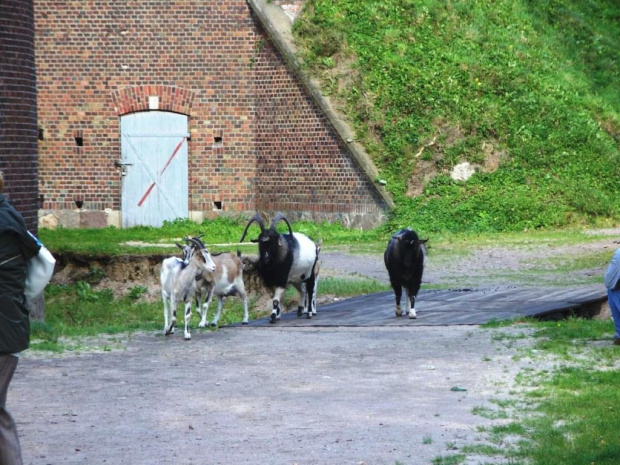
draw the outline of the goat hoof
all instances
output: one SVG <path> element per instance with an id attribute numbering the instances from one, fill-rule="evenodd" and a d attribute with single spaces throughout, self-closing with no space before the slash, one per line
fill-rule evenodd
<path id="1" fill-rule="evenodd" d="M 415 311 L 413 311 L 409 313 L 409 318 L 412 319 L 416 319 L 417 317 L 417 315 Z"/>
<path id="2" fill-rule="evenodd" d="M 270 323 L 273 324 L 276 322 L 276 314 L 271 314 L 270 319 Z"/>
<path id="3" fill-rule="evenodd" d="M 312 319 L 312 313 L 310 312 L 308 312 L 306 316 L 306 319 Z"/>
<path id="4" fill-rule="evenodd" d="M 242 324 L 243 325 L 248 325 L 248 322 L 247 321 L 243 321 Z"/>
<path id="5" fill-rule="evenodd" d="M 217 327 L 218 326 L 217 323 L 213 323 L 212 321 L 209 326 L 213 328 L 213 327 Z"/>

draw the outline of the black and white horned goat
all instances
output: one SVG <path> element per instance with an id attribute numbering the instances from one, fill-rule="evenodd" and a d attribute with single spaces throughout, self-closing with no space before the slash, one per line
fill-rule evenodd
<path id="1" fill-rule="evenodd" d="M 210 325 L 213 327 L 217 326 L 220 318 L 223 304 L 223 298 L 238 295 L 243 302 L 244 310 L 244 318 L 242 324 L 248 324 L 249 315 L 248 306 L 248 300 L 243 279 L 243 263 L 238 255 L 231 252 L 224 252 L 211 254 L 211 258 L 215 264 L 215 270 L 211 271 L 207 270 L 203 271 L 201 275 L 196 282 L 196 292 L 195 296 L 196 304 L 196 310 L 201 317 L 199 327 L 206 327 L 207 321 L 208 309 L 214 295 L 218 300 L 218 304 L 217 311 Z M 204 245 L 199 237 L 194 237 L 191 243 L 193 248 L 198 242 L 204 249 Z"/>
<path id="2" fill-rule="evenodd" d="M 421 284 L 426 257 L 426 249 L 425 244 L 429 239 L 421 240 L 415 231 L 408 229 L 402 229 L 391 237 L 384 254 L 384 260 L 389 276 L 390 282 L 395 294 L 396 305 L 395 313 L 398 318 L 403 314 L 401 307 L 402 288 L 406 290 L 406 305 L 409 318 L 417 318 L 415 303 Z"/>
<path id="3" fill-rule="evenodd" d="M 273 305 L 270 319 L 270 323 L 275 323 L 281 316 L 281 308 L 280 299 L 288 284 L 292 284 L 298 291 L 300 295 L 297 317 L 301 317 L 305 313 L 309 320 L 316 312 L 316 294 L 318 279 L 319 265 L 318 261 L 320 246 L 302 233 L 293 233 L 290 223 L 282 213 L 277 213 L 274 217 L 269 228 L 266 228 L 260 215 L 256 213 L 247 224 L 240 241 L 242 243 L 250 226 L 255 221 L 262 231 L 254 242 L 258 242 L 259 256 L 256 266 L 257 272 L 267 287 L 274 290 Z M 277 232 L 276 227 L 279 221 L 284 221 L 288 227 L 290 233 L 284 234 Z"/>
<path id="4" fill-rule="evenodd" d="M 215 272 L 215 266 L 210 253 L 200 242 L 187 238 L 186 240 L 192 243 L 192 247 L 177 245 L 184 251 L 184 260 L 175 257 L 171 257 L 164 260 L 162 264 L 160 276 L 162 301 L 163 301 L 165 323 L 164 330 L 165 336 L 173 333 L 177 321 L 176 312 L 178 302 L 182 301 L 185 305 L 185 328 L 184 335 L 185 339 L 191 339 L 189 328 L 189 322 L 191 315 L 191 303 L 196 291 L 196 280 L 205 272 Z"/>

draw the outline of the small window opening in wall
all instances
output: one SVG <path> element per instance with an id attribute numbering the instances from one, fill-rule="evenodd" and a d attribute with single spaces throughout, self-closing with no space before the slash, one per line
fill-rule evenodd
<path id="1" fill-rule="evenodd" d="M 214 146 L 221 147 L 223 144 L 223 140 L 222 136 L 215 136 L 214 139 Z"/>
<path id="2" fill-rule="evenodd" d="M 73 135 L 75 140 L 76 146 L 81 147 L 83 146 L 83 132 L 80 130 L 76 130 Z"/>
<path id="3" fill-rule="evenodd" d="M 44 138 L 44 129 L 39 127 L 38 130 L 38 140 L 42 141 L 46 140 Z"/>
<path id="4" fill-rule="evenodd" d="M 222 210 L 222 201 L 215 201 L 213 202 L 214 210 Z"/>

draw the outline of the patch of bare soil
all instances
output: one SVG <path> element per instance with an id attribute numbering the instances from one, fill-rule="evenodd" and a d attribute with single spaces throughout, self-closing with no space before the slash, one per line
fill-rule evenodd
<path id="1" fill-rule="evenodd" d="M 414 157 L 416 162 L 409 180 L 407 194 L 409 196 L 417 196 L 422 194 L 426 185 L 436 176 L 447 169 L 440 166 L 447 164 L 444 160 L 446 151 L 464 140 L 467 135 L 463 133 L 461 128 L 457 126 L 452 126 L 442 119 L 438 119 L 434 124 L 436 128 L 436 134 L 442 135 L 430 137 L 428 141 L 422 143 Z M 492 139 L 482 141 L 480 148 L 483 161 L 479 163 L 473 163 L 472 167 L 476 172 L 489 173 L 495 172 L 507 158 L 505 150 L 501 149 L 499 141 Z M 460 160 L 461 163 L 469 160 Z"/>

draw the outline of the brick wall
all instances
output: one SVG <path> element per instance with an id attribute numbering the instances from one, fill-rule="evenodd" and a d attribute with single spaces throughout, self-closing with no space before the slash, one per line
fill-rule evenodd
<path id="1" fill-rule="evenodd" d="M 37 226 L 38 195 L 37 188 L 37 116 L 36 81 L 34 59 L 34 23 L 32 0 L 5 0 L 0 3 L 0 170 L 4 171 L 5 193 L 10 201 L 23 216 L 29 228 L 35 233 Z"/>
<path id="2" fill-rule="evenodd" d="M 189 115 L 189 210 L 208 216 L 219 208 L 226 213 L 246 213 L 260 208 L 337 219 L 340 213 L 369 214 L 385 211 L 385 206 L 350 159 L 327 122 L 295 81 L 253 17 L 245 0 L 107 1 L 58 2 L 47 0 L 35 0 L 36 50 L 39 98 L 39 125 L 44 131 L 44 140 L 39 143 L 39 190 L 44 197 L 43 210 L 50 213 L 76 209 L 75 200 L 83 200 L 84 211 L 121 210 L 121 175 L 116 163 L 120 158 L 119 117 L 125 114 L 148 109 L 148 97 L 159 96 L 159 108 Z"/>
<path id="3" fill-rule="evenodd" d="M 264 36 L 256 64 L 256 119 L 255 140 L 257 156 L 257 204 L 259 209 L 299 212 L 309 212 L 311 216 L 333 218 L 341 214 L 373 214 L 381 212 L 385 208 L 368 179 L 358 168 L 328 121 L 289 70 L 283 66 L 275 48 L 270 45 L 268 38 Z"/>

